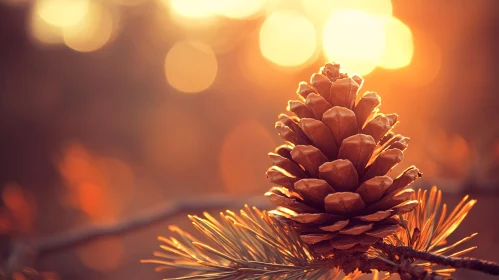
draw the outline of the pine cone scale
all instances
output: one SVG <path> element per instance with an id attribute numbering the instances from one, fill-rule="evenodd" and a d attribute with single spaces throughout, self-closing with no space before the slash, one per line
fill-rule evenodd
<path id="1" fill-rule="evenodd" d="M 314 177 L 318 177 L 319 173 L 319 167 L 328 160 L 326 156 L 317 148 L 311 145 L 299 145 L 295 146 L 291 152 L 291 156 L 293 160 L 305 168 L 305 171 L 309 174 Z"/>
<path id="2" fill-rule="evenodd" d="M 348 160 L 344 159 L 338 159 L 333 161 L 325 163 L 319 167 L 319 172 L 322 178 L 325 180 L 338 191 L 355 191 L 358 185 L 358 175 L 356 170 L 352 163 Z"/>
<path id="3" fill-rule="evenodd" d="M 304 179 L 297 181 L 294 185 L 295 190 L 301 194 L 305 199 L 310 201 L 319 206 L 323 209 L 324 207 L 324 200 L 327 195 L 336 191 L 325 181 L 321 179 L 315 179 L 311 178 L 309 179 Z"/>
<path id="4" fill-rule="evenodd" d="M 315 73 L 311 76 L 310 83 L 325 100 L 329 100 L 330 92 L 330 90 L 332 83 L 329 78 L 322 74 L 316 73 Z"/>
<path id="5" fill-rule="evenodd" d="M 355 217 L 355 218 L 365 222 L 378 222 L 387 218 L 390 216 L 391 216 L 392 212 L 391 210 L 387 210 L 385 211 L 378 211 L 371 214 L 360 216 Z"/>
<path id="6" fill-rule="evenodd" d="M 326 196 L 324 200 L 325 208 L 326 212 L 332 214 L 347 215 L 345 214 L 357 213 L 365 207 L 365 204 L 358 193 L 348 192 L 336 192 Z"/>
<path id="7" fill-rule="evenodd" d="M 338 157 L 342 159 L 346 159 L 350 161 L 354 166 L 359 176 L 362 177 L 366 165 L 368 161 L 372 155 L 376 146 L 373 136 L 362 134 L 357 134 L 347 138 L 343 140 L 341 147 L 338 153 Z"/>
<path id="8" fill-rule="evenodd" d="M 350 227 L 339 231 L 340 234 L 349 235 L 359 235 L 363 233 L 372 229 L 373 225 L 374 224 L 370 223 L 368 224 L 361 224 Z"/>
<path id="9" fill-rule="evenodd" d="M 349 220 L 340 220 L 331 225 L 320 227 L 320 229 L 325 231 L 334 232 L 339 231 L 344 228 L 349 224 Z"/>
<path id="10" fill-rule="evenodd" d="M 342 140 L 357 133 L 356 127 L 357 123 L 356 117 L 354 112 L 348 109 L 343 107 L 335 106 L 328 110 L 323 114 L 322 120 L 329 129 L 336 142 L 336 145 L 341 146 Z"/>
<path id="11" fill-rule="evenodd" d="M 378 176 L 370 179 L 363 182 L 357 190 L 363 200 L 368 204 L 374 203 L 380 199 L 388 188 L 392 185 L 393 181 L 389 176 L 385 175 L 386 176 Z"/>
<path id="12" fill-rule="evenodd" d="M 338 148 L 336 144 L 331 145 L 331 143 L 334 143 L 334 139 L 326 125 L 322 122 L 318 120 L 310 118 L 302 118 L 300 122 L 300 126 L 313 145 L 320 149 L 328 159 L 334 158 L 338 153 Z"/>

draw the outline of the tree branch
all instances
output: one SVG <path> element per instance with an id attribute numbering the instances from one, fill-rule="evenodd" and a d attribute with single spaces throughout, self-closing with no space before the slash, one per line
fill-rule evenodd
<path id="1" fill-rule="evenodd" d="M 153 225 L 157 223 L 171 218 L 179 214 L 190 212 L 196 212 L 205 211 L 218 208 L 229 208 L 236 207 L 241 208 L 246 204 L 260 208 L 265 208 L 270 204 L 261 195 L 254 197 L 239 197 L 220 194 L 218 195 L 208 195 L 204 197 L 194 198 L 171 202 L 154 209 L 151 209 L 128 220 L 114 224 L 99 226 L 91 226 L 87 228 L 78 229 L 48 237 L 38 239 L 30 243 L 31 246 L 37 255 L 42 255 L 62 250 L 68 247 L 74 247 L 93 240 L 100 237 L 109 236 L 114 236 L 126 233 L 142 228 Z"/>
<path id="2" fill-rule="evenodd" d="M 326 259 L 326 266 L 331 267 L 337 267 L 343 270 L 346 274 L 354 272 L 357 269 L 364 273 L 371 273 L 373 268 L 375 270 L 399 274 L 402 280 L 410 279 L 411 280 L 417 279 L 432 280 L 445 280 L 447 278 L 436 273 L 424 267 L 413 265 L 410 261 L 403 260 L 399 263 L 392 263 L 379 259 L 374 259 L 369 257 L 363 253 L 345 253 L 339 252 L 334 254 L 330 259 Z"/>
<path id="3" fill-rule="evenodd" d="M 246 204 L 260 208 L 268 208 L 269 204 L 265 198 L 260 195 L 253 197 L 240 197 L 221 194 L 215 195 L 207 195 L 203 197 L 185 199 L 170 202 L 155 208 L 150 209 L 132 218 L 114 224 L 97 226 L 90 226 L 65 232 L 51 236 L 37 238 L 33 240 L 29 240 L 15 244 L 9 257 L 2 265 L 3 270 L 7 275 L 24 267 L 29 259 L 51 253 L 78 246 L 102 237 L 113 236 L 124 234 L 167 220 L 177 215 L 188 212 L 193 213 L 221 208 L 241 208 Z"/>
<path id="4" fill-rule="evenodd" d="M 386 243 L 378 242 L 373 246 L 388 254 L 396 255 L 402 258 L 409 258 L 427 261 L 436 264 L 447 266 L 454 268 L 463 268 L 482 272 L 493 275 L 499 275 L 499 264 L 479 259 L 466 257 L 462 258 L 456 258 L 433 254 L 429 252 L 424 252 L 416 250 L 410 247 L 402 246 L 394 246 Z"/>

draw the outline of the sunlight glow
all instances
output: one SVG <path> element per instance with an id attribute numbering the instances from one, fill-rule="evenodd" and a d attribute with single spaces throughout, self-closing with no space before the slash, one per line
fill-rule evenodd
<path id="1" fill-rule="evenodd" d="M 44 20 L 48 23 L 52 25 L 60 27 L 64 27 L 76 24 L 85 16 L 88 11 L 90 4 L 89 0 L 70 0 L 72 1 L 64 0 L 38 0 L 35 5 L 35 12 Z"/>
<path id="2" fill-rule="evenodd" d="M 168 83 L 173 87 L 185 93 L 194 93 L 203 91 L 210 87 L 214 81 L 217 75 L 218 67 L 217 59 L 213 51 L 209 46 L 198 42 L 182 41 L 176 43 L 168 52 L 165 62 L 165 72 Z"/>
<path id="3" fill-rule="evenodd" d="M 261 27 L 260 32 L 260 50 L 264 57 L 276 64 L 283 66 L 297 66 L 305 63 L 311 58 L 316 50 L 317 45 L 316 32 L 314 27 L 310 20 L 303 16 L 297 13 L 287 12 L 276 12 L 267 18 Z"/>
<path id="4" fill-rule="evenodd" d="M 66 195 L 62 197 L 63 203 L 84 213 L 93 221 L 98 222 L 108 222 L 115 221 L 127 207 L 133 198 L 135 190 L 134 175 L 130 166 L 126 163 L 120 160 L 113 158 L 101 157 L 93 154 L 84 147 L 77 144 L 71 144 L 64 153 L 64 156 L 59 163 L 59 171 L 64 179 L 64 185 L 67 189 Z M 117 184 L 121 188 L 114 188 Z"/>
<path id="5" fill-rule="evenodd" d="M 376 66 L 380 60 L 384 50 L 385 44 L 385 36 L 382 22 L 379 18 L 363 12 L 355 10 L 339 10 L 331 15 L 325 24 L 323 34 L 323 46 L 325 54 L 331 61 L 335 61 L 344 65 L 346 69 L 350 69 L 350 72 L 365 75 L 371 72 Z"/>
<path id="6" fill-rule="evenodd" d="M 223 16 L 230 18 L 241 19 L 249 17 L 257 13 L 263 9 L 267 3 L 268 0 L 257 0 L 245 1 L 223 0 L 214 0 L 216 1 L 211 1 L 215 7 L 217 13 Z"/>
<path id="7" fill-rule="evenodd" d="M 412 33 L 409 27 L 398 19 L 393 17 L 385 17 L 383 26 L 385 35 L 385 43 L 384 50 L 379 65 L 380 67 L 392 69 L 401 68 L 409 65 L 412 59 L 414 48 Z"/>
<path id="8" fill-rule="evenodd" d="M 222 16 L 234 19 L 244 19 L 252 16 L 263 10 L 269 0 L 234 1 L 232 0 L 213 0 L 209 1 L 203 0 L 163 0 L 164 3 L 175 13 L 186 18 L 199 19 L 208 18 L 216 16 Z"/>
<path id="9" fill-rule="evenodd" d="M 341 0 L 322 0 L 330 3 L 326 3 L 336 9 L 334 10 L 339 10 L 348 9 L 360 11 L 374 15 L 380 15 L 391 16 L 393 11 L 391 0 L 351 0 L 347 1 Z"/>
<path id="10" fill-rule="evenodd" d="M 29 31 L 32 38 L 41 43 L 46 44 L 58 44 L 63 42 L 62 34 L 62 30 L 58 27 L 50 24 L 41 18 L 38 14 L 34 13 L 31 17 L 29 25 Z"/>
<path id="11" fill-rule="evenodd" d="M 113 24 L 112 15 L 100 5 L 95 2 L 89 8 L 87 13 L 78 23 L 64 28 L 63 31 L 63 36 L 65 44 L 72 49 L 81 52 L 88 52 L 97 50 L 104 46 L 110 39 L 113 29 Z"/>
<path id="12" fill-rule="evenodd" d="M 369 14 L 391 16 L 392 14 L 392 5 L 390 0 L 351 0 L 347 1 L 341 0 L 301 0 L 301 4 L 306 15 L 317 24 L 321 25 L 335 12 L 339 10 L 345 10 L 345 9 L 361 11 Z"/>
<path id="13" fill-rule="evenodd" d="M 174 12 L 182 16 L 189 18 L 206 18 L 214 15 L 214 6 L 212 1 L 200 0 L 163 0 L 165 4 L 169 6 Z"/>
<path id="14" fill-rule="evenodd" d="M 404 78 L 404 83 L 413 87 L 419 87 L 424 86 L 436 79 L 440 73 L 442 65 L 442 53 L 441 46 L 438 45 L 433 38 L 417 30 L 413 30 L 412 35 L 414 39 L 414 52 L 411 64 L 407 68 L 403 68 L 407 70 L 407 74 L 403 76 Z"/>

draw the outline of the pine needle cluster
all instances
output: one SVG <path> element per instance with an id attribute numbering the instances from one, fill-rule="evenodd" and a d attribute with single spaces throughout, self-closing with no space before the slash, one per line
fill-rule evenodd
<path id="1" fill-rule="evenodd" d="M 395 257 L 373 245 L 362 256 L 351 252 L 340 252 L 326 257 L 315 255 L 309 245 L 303 242 L 297 232 L 290 226 L 282 223 L 273 216 L 254 207 L 245 206 L 239 213 L 228 211 L 221 213 L 218 219 L 205 212 L 203 217 L 189 216 L 194 227 L 201 233 L 203 241 L 175 226 L 168 227 L 177 237 L 159 237 L 162 250 L 154 253 L 155 258 L 141 261 L 158 265 L 156 269 L 159 272 L 173 268 L 185 271 L 185 276 L 167 279 L 302 279 L 356 279 L 366 273 L 357 269 L 345 275 L 341 267 L 345 254 L 351 254 L 353 258 L 361 259 L 363 264 L 375 264 L 369 272 L 374 272 L 373 276 L 376 280 L 381 274 L 377 269 L 381 267 L 390 268 L 386 271 L 385 278 L 397 272 L 401 263 Z M 477 247 L 472 247 L 452 253 L 458 246 L 474 237 L 475 233 L 450 245 L 446 243 L 447 238 L 460 224 L 476 202 L 465 197 L 447 217 L 447 206 L 441 202 L 442 192 L 435 187 L 430 192 L 419 190 L 413 197 L 420 202 L 414 211 L 401 216 L 404 225 L 401 230 L 383 239 L 382 243 L 398 247 L 409 247 L 415 250 L 450 257 L 459 257 Z M 446 279 L 456 269 L 452 268 L 437 268 L 437 264 L 425 261 L 414 260 L 411 265 L 421 267 L 427 274 L 442 277 L 433 279 Z"/>
<path id="2" fill-rule="evenodd" d="M 340 269 L 329 267 L 327 261 L 321 258 L 315 258 L 307 245 L 303 243 L 298 234 L 290 227 L 282 224 L 264 211 L 246 206 L 239 214 L 229 211 L 220 214 L 219 220 L 206 213 L 203 218 L 196 216 L 188 216 L 195 228 L 211 241 L 211 246 L 200 241 L 190 234 L 173 225 L 169 229 L 178 235 L 178 239 L 174 237 L 166 238 L 160 237 L 162 252 L 156 252 L 155 256 L 163 259 L 142 260 L 143 262 L 158 264 L 157 270 L 161 271 L 168 268 L 184 269 L 193 273 L 191 275 L 170 279 L 333 279 L 337 279 L 341 274 Z M 346 279 L 355 279 L 362 274 L 357 271 L 348 275 Z"/>

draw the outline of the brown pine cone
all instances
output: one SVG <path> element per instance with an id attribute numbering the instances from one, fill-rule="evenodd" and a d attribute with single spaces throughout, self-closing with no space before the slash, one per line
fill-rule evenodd
<path id="1" fill-rule="evenodd" d="M 327 64 L 317 73 L 313 74 L 309 83 L 300 82 L 297 92 L 300 100 L 289 101 L 287 110 L 292 112 L 297 116 L 280 115 L 276 125 L 279 134 L 287 142 L 268 155 L 274 163 L 267 172 L 267 176 L 271 182 L 278 185 L 265 194 L 275 206 L 279 206 L 270 212 L 285 222 L 292 224 L 300 234 L 303 241 L 311 245 L 318 254 L 326 255 L 336 250 L 352 250 L 363 251 L 380 239 L 399 229 L 398 214 L 411 211 L 419 202 L 411 199 L 413 190 L 406 187 L 420 176 L 419 170 L 413 166 L 407 169 L 395 179 L 386 175 L 395 165 L 402 161 L 409 138 L 391 132 L 397 121 L 397 114 L 379 114 L 380 97 L 374 92 L 367 92 L 357 99 L 357 94 L 363 82 L 361 77 L 340 72 L 340 64 Z"/>

